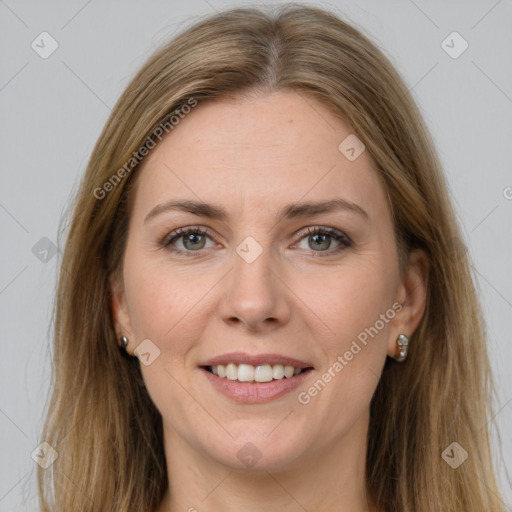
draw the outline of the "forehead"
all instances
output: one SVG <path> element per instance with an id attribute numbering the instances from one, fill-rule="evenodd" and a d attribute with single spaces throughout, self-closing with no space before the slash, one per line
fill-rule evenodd
<path id="1" fill-rule="evenodd" d="M 384 188 L 373 161 L 367 151 L 363 151 L 355 160 L 349 160 L 339 149 L 340 143 L 354 136 L 350 126 L 336 116 L 330 108 L 309 96 L 291 91 L 248 99 L 244 98 L 213 100 L 198 104 L 151 152 L 144 161 L 138 183 L 134 208 L 143 216 L 154 204 L 174 198 L 200 200 L 238 207 L 242 205 L 251 210 L 269 209 L 300 200 L 317 201 L 340 197 L 364 205 L 370 216 L 383 214 L 388 205 Z"/>

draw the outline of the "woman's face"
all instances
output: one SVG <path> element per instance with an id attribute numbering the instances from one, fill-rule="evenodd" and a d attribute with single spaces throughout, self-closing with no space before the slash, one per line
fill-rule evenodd
<path id="1" fill-rule="evenodd" d="M 129 337 L 128 352 L 139 355 L 144 380 L 151 397 L 162 416 L 167 453 L 200 457 L 234 468 L 277 470 L 348 451 L 365 443 L 369 406 L 387 355 L 396 356 L 396 338 L 401 332 L 410 335 L 419 320 L 421 306 L 412 313 L 407 306 L 407 283 L 400 278 L 391 215 L 385 191 L 368 151 L 362 150 L 349 127 L 316 100 L 294 92 L 281 92 L 256 99 L 199 103 L 147 157 L 139 178 L 131 216 L 123 269 L 124 288 L 115 283 L 113 307 L 118 334 Z M 282 376 L 300 370 L 297 376 Z"/>

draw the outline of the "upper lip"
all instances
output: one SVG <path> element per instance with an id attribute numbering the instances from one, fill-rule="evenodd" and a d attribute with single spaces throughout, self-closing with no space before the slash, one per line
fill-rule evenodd
<path id="1" fill-rule="evenodd" d="M 314 366 L 307 362 L 279 354 L 259 354 L 253 355 L 237 352 L 220 355 L 212 358 L 199 365 L 200 366 L 208 366 L 225 365 L 230 363 L 239 364 L 248 364 L 254 366 L 266 364 L 274 365 L 279 364 L 286 366 L 292 366 L 300 369 L 311 368 Z"/>

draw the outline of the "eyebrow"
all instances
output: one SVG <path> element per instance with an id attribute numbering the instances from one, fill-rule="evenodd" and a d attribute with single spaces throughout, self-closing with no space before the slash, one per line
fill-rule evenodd
<path id="1" fill-rule="evenodd" d="M 355 203 L 340 198 L 329 200 L 330 201 L 318 202 L 292 203 L 282 208 L 277 217 L 278 221 L 295 218 L 312 216 L 340 211 L 344 211 L 356 213 L 368 221 L 369 217 L 365 210 Z M 202 217 L 219 220 L 225 222 L 228 218 L 228 213 L 223 207 L 210 204 L 201 201 L 181 200 L 170 200 L 154 207 L 145 217 L 144 223 L 146 223 L 151 219 L 165 212 L 172 211 L 181 211 L 193 214 Z"/>

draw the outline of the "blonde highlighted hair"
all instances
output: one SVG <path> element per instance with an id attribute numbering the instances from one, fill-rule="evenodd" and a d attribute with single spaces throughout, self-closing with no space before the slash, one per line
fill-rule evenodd
<path id="1" fill-rule="evenodd" d="M 447 512 L 502 512 L 504 508 L 496 481 L 489 441 L 488 420 L 492 417 L 491 398 L 494 391 L 487 352 L 484 323 L 466 251 L 460 250 L 462 238 L 433 142 L 403 81 L 383 53 L 356 28 L 320 8 L 288 4 L 269 13 L 253 8 L 233 9 L 202 18 L 155 52 L 138 72 L 119 99 L 93 151 L 77 195 L 61 264 L 54 316 L 54 351 L 52 391 L 42 436 L 60 455 L 50 468 L 38 471 L 41 511 L 155 511 L 168 487 L 160 416 L 143 385 L 138 360 L 124 357 L 119 350 L 110 310 L 109 277 L 120 269 L 138 168 L 136 164 L 99 199 L 98 192 L 172 113 L 193 98 L 199 103 L 215 98 L 290 90 L 322 102 L 349 124 L 376 162 L 390 201 L 402 271 L 411 248 L 424 248 L 430 261 L 426 312 L 412 337 L 408 360 L 401 365 L 387 361 L 371 404 L 366 476 L 367 491 L 373 505 L 382 511 Z M 442 459 L 442 453 L 454 440 L 468 452 L 468 458 L 455 471 Z"/>

